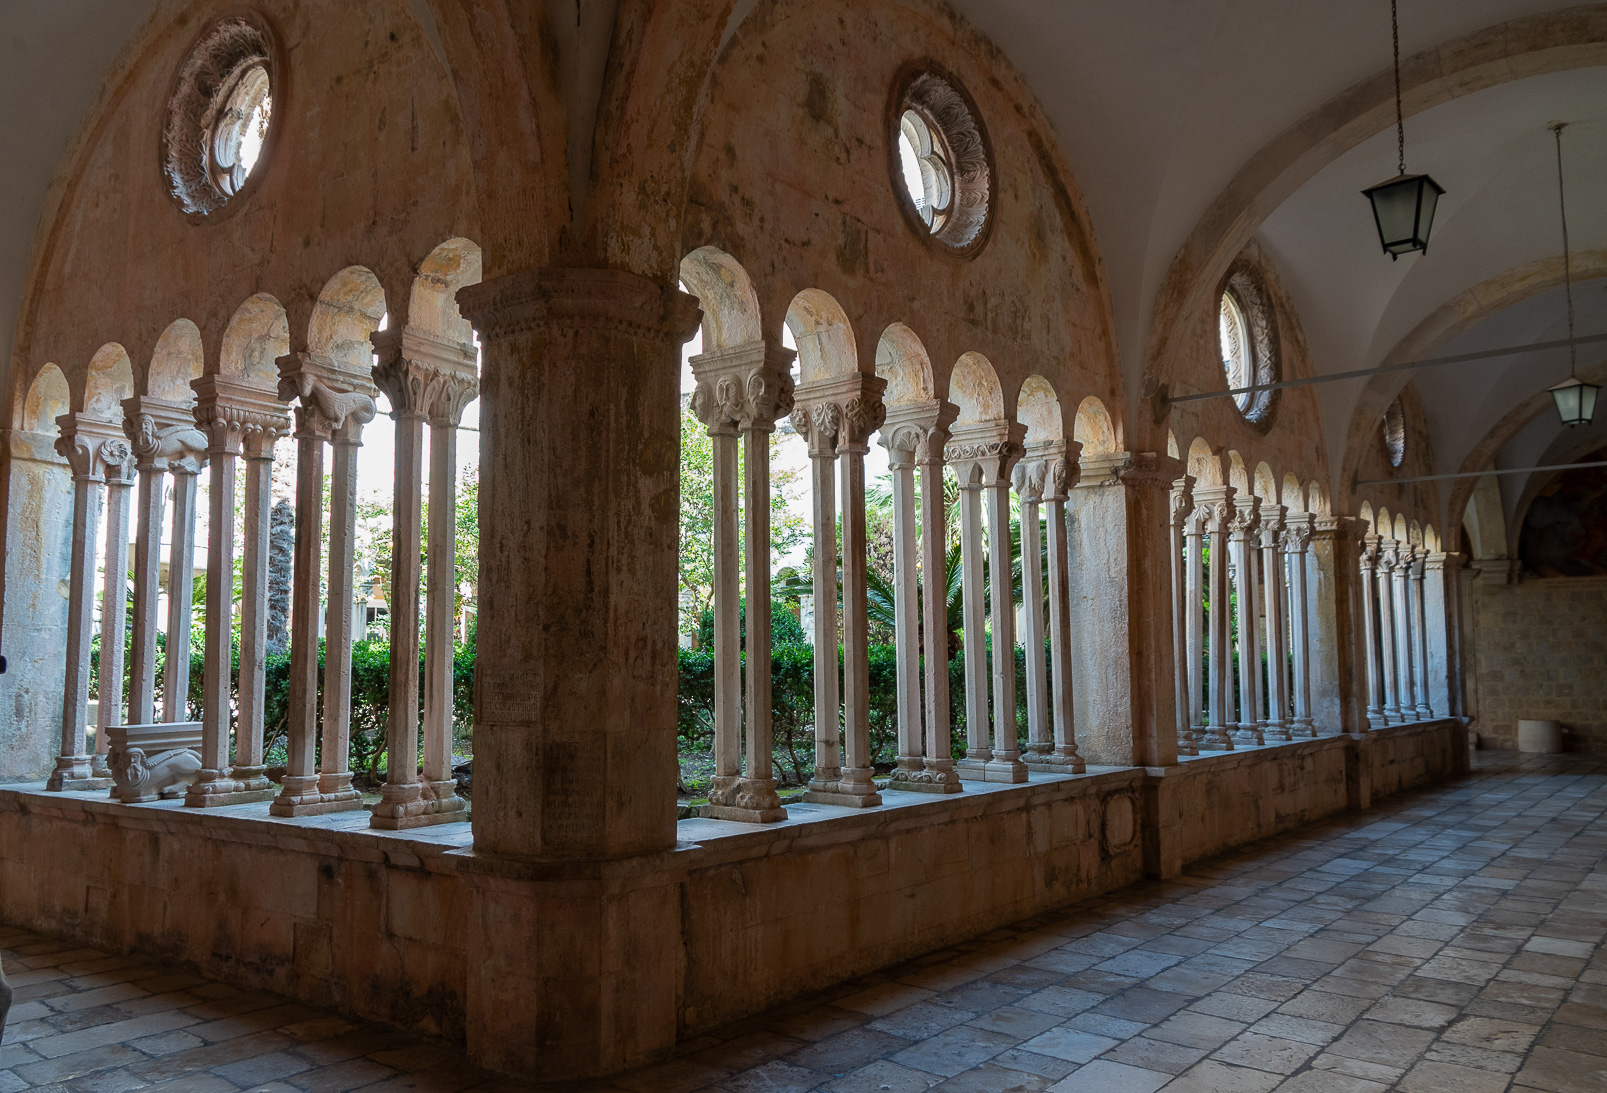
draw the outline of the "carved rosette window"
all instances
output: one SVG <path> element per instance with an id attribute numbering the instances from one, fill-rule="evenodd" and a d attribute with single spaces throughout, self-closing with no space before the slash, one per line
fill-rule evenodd
<path id="1" fill-rule="evenodd" d="M 981 245 L 990 218 L 992 173 L 987 139 L 969 99 L 946 75 L 924 67 L 905 80 L 894 101 L 895 182 L 922 233 L 952 252 L 969 253 Z"/>
<path id="2" fill-rule="evenodd" d="M 236 15 L 217 22 L 205 32 L 180 66 L 168 106 L 163 135 L 164 169 L 170 191 L 185 213 L 206 215 L 220 210 L 241 190 L 264 149 L 272 119 L 275 67 L 273 43 L 267 25 L 252 15 Z"/>
<path id="3" fill-rule="evenodd" d="M 1241 266 L 1230 274 L 1220 294 L 1218 332 L 1223 373 L 1230 389 L 1276 382 L 1280 377 L 1279 354 L 1274 310 L 1265 286 L 1250 268 Z M 1270 413 L 1275 392 L 1261 391 L 1234 395 L 1234 401 L 1241 414 L 1252 423 L 1264 422 Z"/>
<path id="4" fill-rule="evenodd" d="M 1400 467 L 1404 459 L 1406 442 L 1404 416 L 1400 402 L 1397 397 L 1385 411 L 1381 424 L 1382 438 L 1387 458 L 1392 467 Z"/>

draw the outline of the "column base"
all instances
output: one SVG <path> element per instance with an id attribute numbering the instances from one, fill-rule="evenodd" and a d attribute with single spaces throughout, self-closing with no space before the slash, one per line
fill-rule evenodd
<path id="1" fill-rule="evenodd" d="M 992 761 L 992 753 L 990 749 L 969 749 L 965 757 L 955 762 L 954 766 L 959 778 L 967 780 L 986 780 L 985 771 L 988 763 Z"/>
<path id="2" fill-rule="evenodd" d="M 1417 720 L 1421 721 L 1432 720 L 1434 716 L 1432 709 L 1426 705 L 1418 705 L 1415 710 Z"/>
<path id="3" fill-rule="evenodd" d="M 854 808 L 880 807 L 882 801 L 871 778 L 870 768 L 842 768 L 840 779 L 834 782 L 825 782 L 819 779 L 813 780 L 803 798 L 806 802 Z"/>
<path id="4" fill-rule="evenodd" d="M 1197 746 L 1200 752 L 1213 751 L 1230 751 L 1235 749 L 1234 742 L 1225 730 L 1207 728 Z"/>
<path id="5" fill-rule="evenodd" d="M 387 784 L 381 788 L 381 800 L 371 807 L 370 826 L 377 829 L 397 830 L 467 821 L 466 802 L 456 795 L 456 781 L 450 779 L 439 781 L 422 781 L 395 785 Z"/>
<path id="6" fill-rule="evenodd" d="M 342 775 L 322 776 L 335 782 L 327 793 L 320 789 L 320 776 L 285 776 L 280 794 L 270 804 L 270 815 L 288 818 L 359 809 L 363 807 L 360 792 L 349 786 L 349 774 L 344 774 L 347 784 L 341 787 L 338 781 Z"/>
<path id="7" fill-rule="evenodd" d="M 1031 771 L 1056 774 L 1082 774 L 1086 772 L 1086 762 L 1074 749 L 1069 752 L 1057 751 L 1046 754 L 1029 754 L 1025 760 L 1025 766 Z"/>
<path id="8" fill-rule="evenodd" d="M 1291 727 L 1291 737 L 1295 739 L 1311 739 L 1317 736 L 1313 720 L 1308 717 L 1297 717 Z"/>
<path id="9" fill-rule="evenodd" d="M 1233 729 L 1232 738 L 1236 744 L 1248 746 L 1262 746 L 1265 742 L 1265 738 L 1257 725 L 1238 725 Z"/>
<path id="10" fill-rule="evenodd" d="M 1016 752 L 1000 752 L 996 751 L 993 758 L 984 767 L 982 780 L 987 782 L 1008 783 L 1019 783 L 1028 781 L 1029 771 Z"/>
<path id="11" fill-rule="evenodd" d="M 744 808 L 733 805 L 708 804 L 701 807 L 698 814 L 703 818 L 723 820 L 745 823 L 772 823 L 787 820 L 789 816 L 785 808 L 761 809 Z M 805 800 L 809 799 L 809 795 L 805 794 Z"/>
<path id="12" fill-rule="evenodd" d="M 47 780 L 46 789 L 55 792 L 82 792 L 110 789 L 113 783 L 109 776 L 99 778 L 93 770 L 90 756 L 61 756 L 57 758 L 55 768 Z"/>
<path id="13" fill-rule="evenodd" d="M 206 808 L 269 800 L 278 795 L 278 788 L 262 777 L 263 786 L 237 779 L 232 772 L 213 771 L 202 769 L 197 781 L 188 786 L 183 800 L 186 807 Z"/>
<path id="14" fill-rule="evenodd" d="M 1198 749 L 1193 732 L 1183 731 L 1178 733 L 1177 740 L 1177 751 L 1180 756 L 1193 756 L 1198 754 Z"/>
<path id="15" fill-rule="evenodd" d="M 97 778 L 112 778 L 112 773 L 108 764 L 107 753 L 96 752 L 91 758 L 91 776 Z"/>
<path id="16" fill-rule="evenodd" d="M 927 765 L 896 768 L 892 773 L 888 788 L 909 792 L 945 794 L 962 792 L 959 778 L 953 768 L 953 760 L 929 762 L 946 762 L 946 766 L 940 767 Z M 922 763 L 921 757 L 908 757 L 911 763 Z"/>
<path id="17" fill-rule="evenodd" d="M 1264 741 L 1273 742 L 1285 742 L 1293 739 L 1290 725 L 1281 721 L 1263 721 L 1260 726 Z"/>

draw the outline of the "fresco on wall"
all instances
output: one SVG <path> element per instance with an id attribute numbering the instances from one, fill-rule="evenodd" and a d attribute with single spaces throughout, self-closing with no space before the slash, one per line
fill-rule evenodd
<path id="1" fill-rule="evenodd" d="M 1597 467 L 1559 473 L 1532 501 L 1520 535 L 1519 553 L 1525 568 L 1539 577 L 1607 576 L 1607 468 Z M 1580 462 L 1607 460 L 1607 447 L 1583 458 Z"/>

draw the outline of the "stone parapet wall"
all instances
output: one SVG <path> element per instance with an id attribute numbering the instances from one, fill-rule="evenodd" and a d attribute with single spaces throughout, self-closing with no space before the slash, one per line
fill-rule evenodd
<path id="1" fill-rule="evenodd" d="M 1519 719 L 1559 720 L 1566 727 L 1568 750 L 1607 754 L 1607 577 L 1529 579 L 1515 584 L 1472 584 L 1473 604 L 1475 730 L 1485 746 L 1515 748 Z"/>
<path id="2" fill-rule="evenodd" d="M 787 822 L 762 827 L 695 819 L 681 822 L 677 847 L 668 853 L 597 864 L 516 863 L 474 855 L 467 824 L 441 825 L 424 837 L 371 830 L 347 816 L 268 820 L 251 804 L 201 812 L 166 802 L 126 807 L 89 794 L 47 794 L 34 787 L 0 787 L 0 921 L 98 946 L 196 967 L 205 974 L 468 1044 L 476 1062 L 506 1070 L 588 1031 L 566 1025 L 572 991 L 600 982 L 596 960 L 619 964 L 608 981 L 628 983 L 643 1024 L 615 1031 L 622 1066 L 651 1060 L 686 1038 L 781 1002 L 1073 901 L 1086 898 L 1347 809 L 1368 807 L 1374 797 L 1453 776 L 1466 768 L 1465 729 L 1456 721 L 1433 721 L 1354 737 L 1334 736 L 1201 757 L 1167 768 L 1097 768 L 1081 776 L 1035 776 L 1025 785 L 967 783 L 967 793 L 943 797 L 890 791 L 880 810 L 795 805 Z"/>

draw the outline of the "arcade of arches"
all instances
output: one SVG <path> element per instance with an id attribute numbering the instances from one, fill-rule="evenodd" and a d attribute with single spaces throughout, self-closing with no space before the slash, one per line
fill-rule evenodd
<path id="1" fill-rule="evenodd" d="M 1389 36 L 1313 0 L 1296 16 L 1269 0 L 1045 6 L 915 0 L 352 0 L 85 2 L 18 15 L 22 79 L 62 89 L 12 151 L 0 284 L 6 426 L 0 725 L 0 922 L 137 955 L 461 1044 L 485 1068 L 545 1080 L 618 1073 L 770 1006 L 1082 899 L 1468 770 L 1470 746 L 1514 747 L 1519 718 L 1562 721 L 1573 750 L 1607 748 L 1607 612 L 1601 471 L 1448 477 L 1602 458 L 1604 427 L 1556 427 L 1544 389 L 1566 374 L 1557 354 L 1190 401 L 1171 397 L 1559 338 L 1563 275 L 1548 120 L 1567 119 L 1574 292 L 1588 334 L 1607 285 L 1607 5 L 1407 0 L 1401 14 L 1407 141 L 1444 186 L 1431 252 L 1385 262 L 1359 189 L 1394 169 Z M 678 375 L 692 338 L 686 407 L 712 444 L 712 666 L 706 799 L 678 801 Z M 777 763 L 771 616 L 807 593 L 807 777 Z M 786 592 L 770 551 L 777 431 L 798 447 L 803 559 Z M 391 447 L 382 581 L 360 565 L 364 444 Z M 478 442 L 474 626 L 455 559 L 461 443 Z M 386 604 L 381 667 L 370 666 L 367 602 Z M 866 507 L 886 495 L 891 534 L 873 544 Z M 873 705 L 889 707 L 890 737 L 872 742 Z M 1599 346 L 1584 346 L 1579 372 L 1600 379 Z M 375 677 L 382 706 L 354 716 Z"/>

